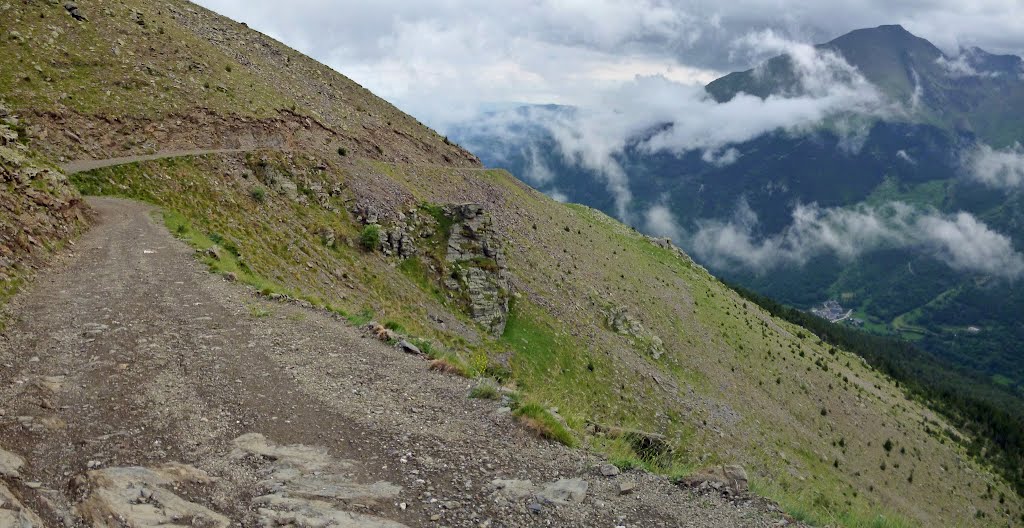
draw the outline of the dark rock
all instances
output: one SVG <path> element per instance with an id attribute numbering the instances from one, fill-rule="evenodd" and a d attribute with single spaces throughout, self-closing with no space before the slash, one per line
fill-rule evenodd
<path id="1" fill-rule="evenodd" d="M 408 341 L 406 340 L 402 340 L 398 343 L 398 347 L 407 353 L 420 355 L 422 353 L 420 349 Z"/>
<path id="2" fill-rule="evenodd" d="M 69 14 L 76 20 L 81 21 L 88 21 L 87 17 L 82 13 L 76 3 L 72 2 L 65 2 L 64 7 Z"/>

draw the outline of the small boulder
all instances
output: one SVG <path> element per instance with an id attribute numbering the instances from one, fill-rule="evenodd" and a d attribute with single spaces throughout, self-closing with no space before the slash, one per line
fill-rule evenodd
<path id="1" fill-rule="evenodd" d="M 77 5 L 73 2 L 65 2 L 64 7 L 71 17 L 76 20 L 81 21 L 88 21 L 87 17 L 81 12 Z"/>
<path id="2" fill-rule="evenodd" d="M 622 495 L 631 494 L 635 490 L 636 486 L 635 482 L 625 481 L 619 484 L 619 494 Z"/>
<path id="3" fill-rule="evenodd" d="M 420 355 L 422 354 L 421 350 L 410 342 L 403 339 L 398 343 L 398 347 L 402 350 L 407 353 L 413 354 Z"/>
<path id="4" fill-rule="evenodd" d="M 553 503 L 565 505 L 576 503 L 582 503 L 586 496 L 589 485 L 584 479 L 562 479 L 545 485 L 538 493 L 539 496 Z"/>
<path id="5" fill-rule="evenodd" d="M 612 464 L 602 464 L 599 469 L 601 475 L 608 477 L 612 477 L 618 475 L 620 472 L 619 468 Z"/>
<path id="6" fill-rule="evenodd" d="M 20 456 L 10 452 L 0 449 L 0 476 L 11 478 L 19 478 L 19 471 L 25 465 L 25 460 Z"/>

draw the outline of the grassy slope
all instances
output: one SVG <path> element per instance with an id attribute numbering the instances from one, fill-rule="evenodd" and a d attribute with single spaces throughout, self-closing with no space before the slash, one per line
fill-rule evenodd
<path id="1" fill-rule="evenodd" d="M 339 204 L 389 184 L 403 190 L 403 204 L 475 201 L 487 204 L 508 242 L 505 248 L 519 293 L 506 334 L 496 339 L 433 324 L 430 313 L 470 325 L 438 292 L 428 273 L 355 247 L 359 229 L 347 217 L 312 204 L 301 204 L 270 190 L 263 203 L 253 198 L 254 178 L 241 178 L 247 162 L 236 157 L 165 161 L 98 171 L 77 178 L 84 192 L 128 195 L 165 206 L 190 224 L 189 230 L 236 248 L 247 268 L 244 278 L 259 288 L 291 291 L 346 314 L 364 313 L 400 324 L 409 331 L 457 354 L 476 373 L 508 367 L 526 402 L 558 407 L 580 442 L 606 453 L 618 463 L 680 473 L 714 463 L 740 462 L 748 468 L 758 491 L 779 500 L 790 512 L 816 522 L 866 527 L 883 516 L 897 526 L 905 518 L 925 525 L 986 523 L 1020 515 L 1019 505 L 1004 485 L 965 456 L 956 431 L 850 354 L 829 351 L 800 329 L 766 316 L 690 261 L 656 245 L 625 226 L 592 209 L 555 203 L 502 172 L 394 165 L 368 161 L 327 162 L 327 171 L 316 171 L 325 161 L 267 154 L 297 181 L 344 182 Z M 589 421 L 664 433 L 677 448 L 672 460 L 643 461 L 623 442 L 586 436 L 584 425 Z M 656 360 L 647 351 L 647 342 L 614 334 L 604 322 L 607 308 L 623 305 L 665 343 L 666 355 Z M 335 248 L 324 247 L 321 233 L 326 226 L 340 235 Z M 887 452 L 882 445 L 890 438 L 896 447 Z M 975 519 L 975 507 L 987 517 Z"/>
<path id="2" fill-rule="evenodd" d="M 14 109 L 55 118 L 56 122 L 39 123 L 47 127 L 46 134 L 36 133 L 41 147 L 63 155 L 87 158 L 94 148 L 89 139 L 104 140 L 105 128 L 138 121 L 138 132 L 131 150 L 147 150 L 157 146 L 163 135 L 199 113 L 235 118 L 272 120 L 287 112 L 310 118 L 329 128 L 335 135 L 335 142 L 371 158 L 476 165 L 475 158 L 341 74 L 257 32 L 183 0 L 156 2 L 148 0 L 95 0 L 79 6 L 90 20 L 83 23 L 72 20 L 60 2 L 0 3 L 0 16 L 6 21 L 0 41 L 0 91 Z M 53 147 L 66 140 L 60 120 L 81 118 L 86 127 L 72 131 L 86 142 L 61 149 Z"/>

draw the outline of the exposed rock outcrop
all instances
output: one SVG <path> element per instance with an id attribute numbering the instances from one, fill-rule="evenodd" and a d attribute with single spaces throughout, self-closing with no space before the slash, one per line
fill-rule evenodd
<path id="1" fill-rule="evenodd" d="M 445 283 L 448 288 L 463 293 L 468 299 L 469 313 L 473 320 L 487 328 L 492 334 L 499 335 L 503 332 L 507 319 L 511 294 L 511 280 L 499 240 L 491 225 L 491 219 L 478 204 L 462 204 L 446 208 L 453 221 L 447 245 L 446 262 L 451 266 L 451 273 Z"/>
<path id="2" fill-rule="evenodd" d="M 370 484 L 357 483 L 351 479 L 352 463 L 332 457 L 324 448 L 301 445 L 277 445 L 259 433 L 250 433 L 235 439 L 234 458 L 247 458 L 259 463 L 262 480 L 257 485 L 267 493 L 253 499 L 253 507 L 258 513 L 259 523 L 263 526 L 328 526 L 372 528 L 402 528 L 404 525 L 384 519 L 346 510 L 346 504 L 356 502 L 364 504 L 390 500 L 397 496 L 401 488 L 390 483 L 381 481 Z"/>
<path id="3" fill-rule="evenodd" d="M 70 238 L 86 224 L 86 210 L 79 194 L 72 188 L 64 175 L 40 162 L 19 141 L 19 134 L 11 127 L 18 124 L 17 118 L 9 116 L 0 121 L 0 282 L 8 281 L 37 266 L 41 259 L 56 245 Z"/>
<path id="4" fill-rule="evenodd" d="M 493 229 L 490 217 L 479 204 L 448 205 L 442 208 L 425 208 L 431 214 L 424 214 L 415 206 L 403 211 L 381 211 L 371 204 L 357 203 L 349 209 L 355 219 L 364 225 L 379 227 L 381 252 L 386 255 L 406 259 L 422 254 L 421 244 L 437 249 L 437 244 L 443 244 L 440 252 L 433 251 L 435 259 L 431 266 L 432 270 L 443 270 L 441 282 L 454 297 L 461 300 L 468 315 L 494 335 L 501 335 L 507 321 L 512 288 L 511 279 L 499 237 Z"/>
<path id="5" fill-rule="evenodd" d="M 664 345 L 660 337 L 648 331 L 639 320 L 631 315 L 626 307 L 620 306 L 610 307 L 606 312 L 606 323 L 609 329 L 619 334 L 630 337 L 634 345 L 645 350 L 657 361 L 665 352 Z"/>

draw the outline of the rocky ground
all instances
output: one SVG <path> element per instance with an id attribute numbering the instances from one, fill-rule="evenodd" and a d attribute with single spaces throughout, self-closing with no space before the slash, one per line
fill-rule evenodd
<path id="1" fill-rule="evenodd" d="M 773 505 L 742 493 L 725 494 L 710 485 L 692 490 L 640 471 L 618 472 L 587 453 L 538 439 L 515 422 L 500 401 L 468 399 L 469 380 L 430 371 L 424 358 L 405 353 L 328 314 L 265 299 L 205 271 L 187 246 L 173 238 L 153 217 L 149 206 L 112 199 L 96 199 L 97 225 L 7 307 L 9 321 L 0 346 L 0 526 L 149 526 L 166 524 L 200 526 L 564 526 L 774 526 L 788 523 Z"/>

